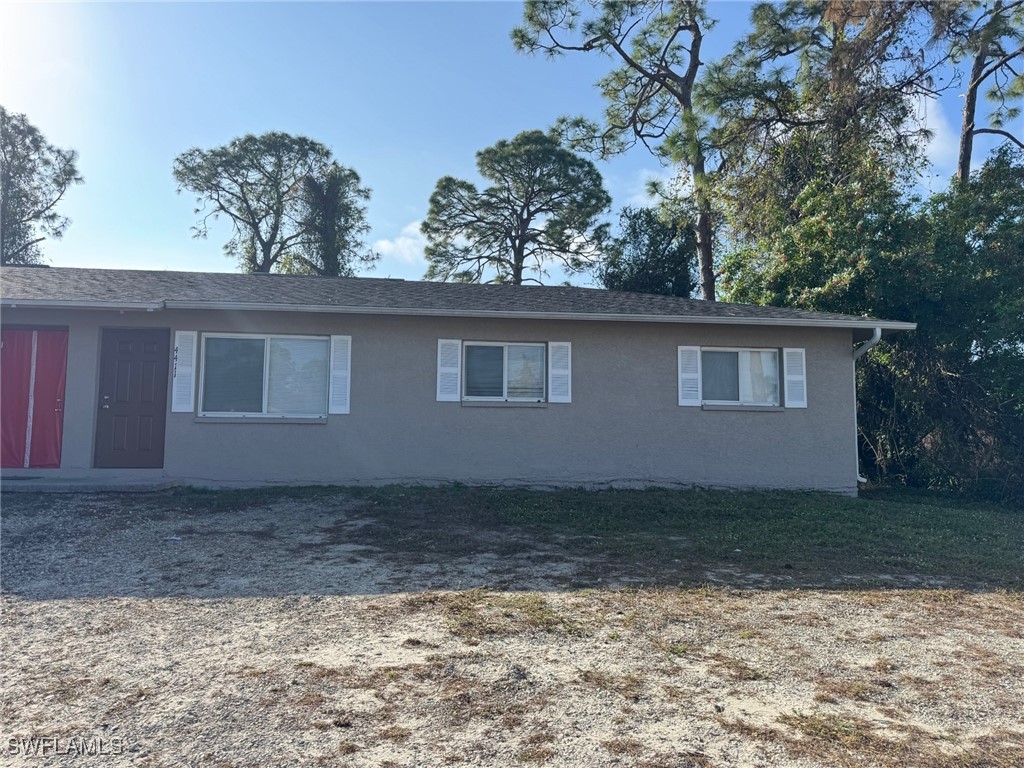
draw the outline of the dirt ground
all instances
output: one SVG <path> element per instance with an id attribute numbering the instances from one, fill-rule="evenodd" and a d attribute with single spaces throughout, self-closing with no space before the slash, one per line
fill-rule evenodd
<path id="1" fill-rule="evenodd" d="M 6 495 L 2 512 L 2 667 L 0 671 L 0 765 L 137 766 L 679 766 L 922 766 L 1007 768 L 1024 765 L 1024 599 L 1019 592 L 938 590 L 896 579 L 888 589 L 847 588 L 843 573 L 829 586 L 753 584 L 749 574 L 707 569 L 703 585 L 645 584 L 641 562 L 596 563 L 531 535 L 451 527 L 452 547 L 411 550 L 371 531 L 377 514 L 371 502 L 341 493 L 303 500 L 287 499 L 213 512 L 150 495 Z M 98 737 L 113 755 L 54 754 Z M 694 576 L 685 539 L 679 539 L 678 570 Z M 32 749 L 51 750 L 45 759 L 24 757 Z"/>

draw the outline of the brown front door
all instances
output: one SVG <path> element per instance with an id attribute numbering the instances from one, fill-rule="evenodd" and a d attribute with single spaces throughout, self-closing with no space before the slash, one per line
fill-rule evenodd
<path id="1" fill-rule="evenodd" d="M 99 399 L 96 432 L 95 466 L 106 468 L 159 468 L 163 466 L 170 337 L 170 329 L 103 329 L 101 343 Z"/>

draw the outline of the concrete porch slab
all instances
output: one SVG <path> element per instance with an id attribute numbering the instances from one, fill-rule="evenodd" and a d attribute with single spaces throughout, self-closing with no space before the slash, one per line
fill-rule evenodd
<path id="1" fill-rule="evenodd" d="M 0 493 L 95 493 L 160 491 L 180 487 L 186 484 L 181 481 L 162 478 L 141 478 L 135 479 L 92 477 L 47 476 L 43 475 L 31 476 L 0 476 Z"/>

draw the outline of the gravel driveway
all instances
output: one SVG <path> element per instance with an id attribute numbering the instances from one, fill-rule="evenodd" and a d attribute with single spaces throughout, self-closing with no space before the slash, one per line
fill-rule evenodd
<path id="1" fill-rule="evenodd" d="M 915 589 L 751 588 L 748 574 L 707 573 L 708 586 L 645 586 L 642 568 L 609 563 L 603 584 L 589 559 L 567 555 L 549 539 L 450 526 L 458 547 L 410 552 L 366 533 L 376 521 L 372 502 L 339 491 L 305 499 L 279 499 L 217 511 L 167 495 L 7 495 L 2 502 L 3 665 L 0 671 L 0 763 L 5 765 L 202 766 L 509 766 L 1019 766 L 1024 763 L 1024 601 L 1019 593 Z M 686 541 L 678 542 L 680 573 L 686 568 Z"/>

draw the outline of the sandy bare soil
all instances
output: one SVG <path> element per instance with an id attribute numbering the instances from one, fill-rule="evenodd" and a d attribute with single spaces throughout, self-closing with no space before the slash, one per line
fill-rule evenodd
<path id="1" fill-rule="evenodd" d="M 511 547 L 488 531 L 451 530 L 471 546 L 411 555 L 360 533 L 375 519 L 371 503 L 341 494 L 309 500 L 284 500 L 216 513 L 146 496 L 6 496 L 3 500 L 3 662 L 0 671 L 0 763 L 5 765 L 216 766 L 546 765 L 551 766 L 1024 766 L 1024 600 L 1019 593 L 924 589 L 752 588 L 741 573 L 731 586 L 709 571 L 707 587 L 643 586 L 620 562 L 605 586 L 580 587 L 580 574 L 593 574 L 593 563 L 569 557 L 546 541 Z M 22 756 L 31 739 L 47 737 L 45 749 L 64 751 L 94 737 L 123 753 L 92 757 L 50 755 L 45 761 Z"/>

